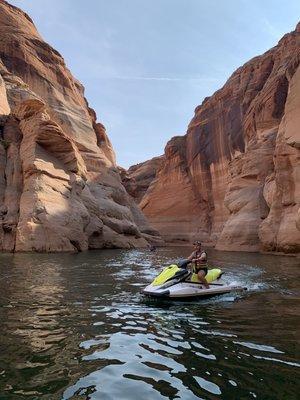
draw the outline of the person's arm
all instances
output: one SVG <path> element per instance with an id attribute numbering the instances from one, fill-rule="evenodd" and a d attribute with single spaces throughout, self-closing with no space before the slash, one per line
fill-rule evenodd
<path id="1" fill-rule="evenodd" d="M 197 257 L 193 259 L 196 261 L 202 261 L 206 260 L 207 256 L 206 252 L 204 251 Z"/>
<path id="2" fill-rule="evenodd" d="M 198 256 L 197 261 L 206 261 L 207 259 L 207 255 L 205 251 L 203 251 L 199 257 Z"/>
<path id="3" fill-rule="evenodd" d="M 195 252 L 192 252 L 192 253 L 188 258 L 187 260 L 189 261 L 193 261 L 194 258 L 195 260 Z"/>

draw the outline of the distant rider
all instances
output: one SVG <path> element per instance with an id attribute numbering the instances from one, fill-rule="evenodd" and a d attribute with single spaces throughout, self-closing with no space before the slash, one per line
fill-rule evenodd
<path id="1" fill-rule="evenodd" d="M 195 249 L 192 253 L 187 260 L 190 262 L 194 263 L 195 272 L 197 275 L 200 282 L 204 284 L 205 288 L 209 289 L 209 285 L 205 277 L 208 271 L 207 262 L 207 256 L 206 251 L 202 250 L 200 241 L 195 241 L 193 244 Z"/>

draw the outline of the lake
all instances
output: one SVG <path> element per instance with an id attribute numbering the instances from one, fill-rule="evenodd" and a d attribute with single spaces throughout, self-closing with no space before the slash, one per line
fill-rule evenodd
<path id="1" fill-rule="evenodd" d="M 0 254 L 0 400 L 37 399 L 99 399 L 103 400 L 214 399 L 297 399 L 300 390 L 299 334 L 300 330 L 299 297 L 300 258 L 246 253 L 230 253 L 208 249 L 209 261 L 213 266 L 221 267 L 224 272 L 224 280 L 248 287 L 248 291 L 238 295 L 229 294 L 206 300 L 170 303 L 147 300 L 138 292 L 150 282 L 162 268 L 189 255 L 191 249 L 170 247 L 151 252 L 144 250 L 102 250 L 76 254 Z"/>

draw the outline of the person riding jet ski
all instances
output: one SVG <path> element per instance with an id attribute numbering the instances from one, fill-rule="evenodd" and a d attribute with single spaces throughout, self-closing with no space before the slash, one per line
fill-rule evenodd
<path id="1" fill-rule="evenodd" d="M 208 271 L 207 262 L 207 253 L 203 250 L 201 248 L 201 242 L 196 240 L 193 244 L 195 249 L 186 261 L 182 262 L 180 266 L 183 267 L 187 267 L 188 263 L 193 263 L 194 265 L 194 270 L 197 275 L 200 282 L 204 285 L 206 289 L 209 289 L 209 285 L 205 277 L 206 276 Z"/>
<path id="2" fill-rule="evenodd" d="M 201 242 L 194 242 L 195 249 L 189 257 L 189 258 L 183 261 L 166 266 L 155 278 L 151 283 L 141 290 L 142 295 L 152 298 L 157 298 L 173 300 L 183 300 L 197 298 L 205 298 L 233 292 L 242 292 L 248 288 L 228 283 L 221 280 L 222 270 L 212 266 L 208 271 L 207 260 L 207 255 L 205 251 L 201 249 Z M 187 266 L 192 263 L 195 265 L 193 273 Z"/>

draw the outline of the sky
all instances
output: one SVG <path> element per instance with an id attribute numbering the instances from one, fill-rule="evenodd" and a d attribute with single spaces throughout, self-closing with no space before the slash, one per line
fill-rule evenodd
<path id="1" fill-rule="evenodd" d="M 284 34 L 294 29 L 300 18 L 300 0 L 285 1 L 279 0 L 91 0 L 9 0 L 15 5 L 27 12 L 34 21 L 38 30 L 45 40 L 62 54 L 71 72 L 86 88 L 85 94 L 91 107 L 95 109 L 99 120 L 106 126 L 107 132 L 116 152 L 118 164 L 126 168 L 132 165 L 162 154 L 167 141 L 173 136 L 185 134 L 189 122 L 193 116 L 195 107 L 221 87 L 236 69 L 251 58 L 264 52 L 275 45 Z"/>

